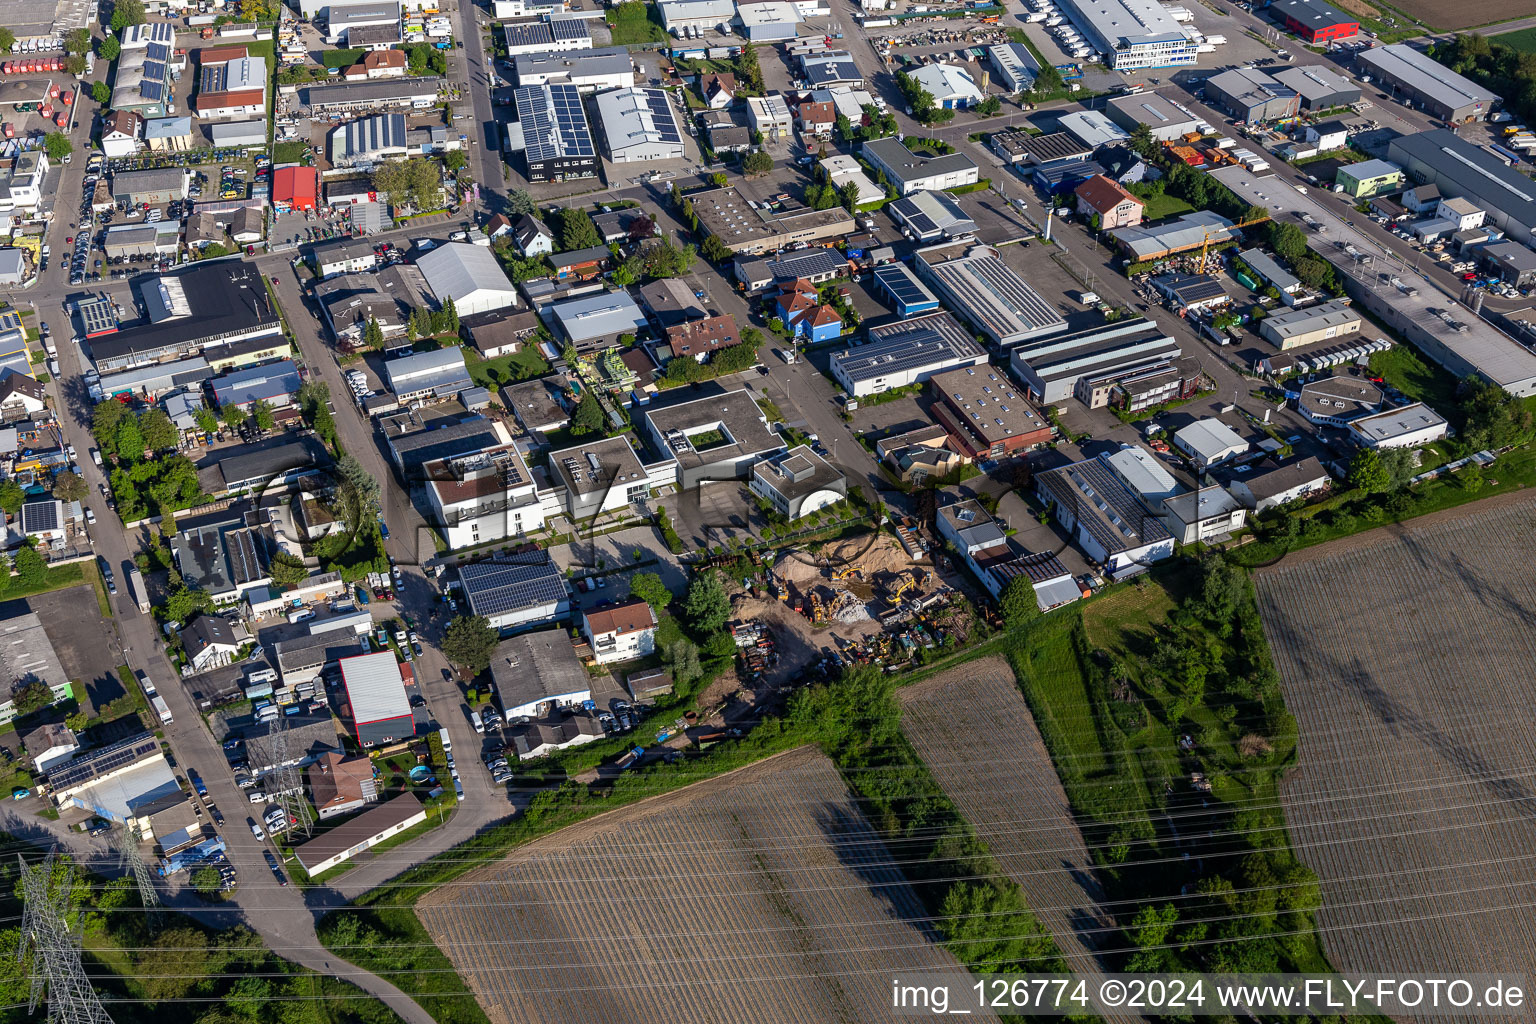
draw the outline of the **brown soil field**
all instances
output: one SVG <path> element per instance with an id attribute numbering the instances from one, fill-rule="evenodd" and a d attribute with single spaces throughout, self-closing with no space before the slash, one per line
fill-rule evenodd
<path id="1" fill-rule="evenodd" d="M 1394 7 L 1436 29 L 1444 31 L 1469 28 L 1476 26 L 1536 15 L 1536 0 L 1475 0 L 1468 2 L 1453 0 L 1393 0 Z"/>
<path id="2" fill-rule="evenodd" d="M 1073 973 L 1093 978 L 1101 971 L 1094 947 L 1115 948 L 1120 935 L 1112 918 L 1099 905 L 1104 896 L 1093 874 L 1093 866 L 1042 737 L 1006 659 L 994 657 L 969 662 L 897 692 L 903 708 L 903 730 L 931 772 L 1007 874 L 1021 887 L 1031 908 L 1050 931 Z M 1105 1015 L 1105 1020 L 1130 1021 L 1143 1019 L 1122 1013 Z"/>
<path id="3" fill-rule="evenodd" d="M 897 1020 L 889 1008 L 891 975 L 964 969 L 934 941 L 919 904 L 884 846 L 866 822 L 833 764 L 814 748 L 800 748 L 729 774 L 613 812 L 547 836 L 422 898 L 416 910 L 435 943 L 445 950 L 495 1024 L 632 1024 L 637 1021 L 826 1023 Z"/>
<path id="4" fill-rule="evenodd" d="M 1526 553 L 1536 541 L 1536 501 L 1528 493 L 1503 497 L 1306 551 L 1256 575 L 1259 604 L 1290 708 L 1300 725 L 1298 766 L 1280 789 L 1293 845 L 1321 879 L 1323 899 L 1317 925 L 1333 965 L 1346 972 L 1516 972 L 1536 961 L 1536 885 L 1530 877 L 1536 850 L 1536 683 L 1536 585 Z"/>

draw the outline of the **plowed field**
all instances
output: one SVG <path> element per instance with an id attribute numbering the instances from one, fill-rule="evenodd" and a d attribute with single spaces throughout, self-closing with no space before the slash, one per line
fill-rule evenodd
<path id="1" fill-rule="evenodd" d="M 1318 928 L 1334 966 L 1347 972 L 1515 972 L 1536 964 L 1536 888 L 1531 871 L 1536 855 L 1536 628 L 1536 578 L 1529 553 L 1536 542 L 1536 503 L 1526 498 L 1314 548 L 1256 576 L 1259 603 L 1290 709 L 1300 723 L 1299 767 L 1281 789 L 1287 820 L 1297 853 L 1318 873 L 1324 890 Z"/>
<path id="2" fill-rule="evenodd" d="M 446 951 L 496 1024 L 633 1024 L 638 1021 L 848 1024 L 896 1019 L 889 1010 L 891 974 L 962 969 L 919 922 L 923 909 L 854 803 L 835 767 L 817 750 L 803 747 L 723 777 L 613 812 L 546 837 L 421 899 L 417 911 L 435 942 Z"/>
<path id="3" fill-rule="evenodd" d="M 903 707 L 903 730 L 944 790 L 1010 878 L 1021 887 L 1031 908 L 1050 931 L 1073 973 L 1094 976 L 1101 970 L 1093 949 L 1115 947 L 1119 934 L 1111 917 L 1098 906 L 1102 897 L 1088 852 L 1042 738 L 1009 664 L 999 656 L 970 662 L 897 692 Z M 1105 1017 L 1117 1021 L 1140 1020 L 1128 1014 Z"/>

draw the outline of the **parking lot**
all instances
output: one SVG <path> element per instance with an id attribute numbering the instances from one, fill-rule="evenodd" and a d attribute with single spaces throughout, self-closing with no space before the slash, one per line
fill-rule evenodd
<path id="1" fill-rule="evenodd" d="M 86 711 L 93 716 L 112 701 L 125 695 L 124 685 L 116 670 L 122 659 L 119 639 L 114 623 L 100 616 L 92 586 L 78 586 L 34 596 L 0 605 L 0 613 L 8 617 L 29 610 L 38 615 L 68 677 L 84 686 Z"/>

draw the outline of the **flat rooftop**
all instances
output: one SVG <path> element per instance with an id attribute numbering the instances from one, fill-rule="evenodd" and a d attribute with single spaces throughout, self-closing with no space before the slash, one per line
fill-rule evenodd
<path id="1" fill-rule="evenodd" d="M 1415 403 L 1398 408 L 1389 410 L 1353 421 L 1349 427 L 1367 441 L 1379 443 L 1428 428 L 1445 425 L 1445 419 L 1423 403 Z"/>
<path id="2" fill-rule="evenodd" d="M 914 255 L 920 269 L 924 267 L 941 291 L 945 292 L 959 313 L 1003 344 L 1051 333 L 1066 327 L 1065 319 L 988 246 L 961 246 L 955 245 L 918 250 Z"/>
<path id="3" fill-rule="evenodd" d="M 670 405 L 645 407 L 640 412 L 666 446 L 663 455 L 675 459 L 683 466 L 711 464 L 723 460 L 773 451 L 783 447 L 782 439 L 768 427 L 765 415 L 745 389 L 729 390 L 717 387 L 703 397 L 687 397 Z"/>
<path id="4" fill-rule="evenodd" d="M 934 393 L 942 398 L 968 429 L 989 445 L 1014 437 L 1049 428 L 1049 423 L 1032 405 L 999 368 L 984 364 L 947 371 L 929 379 Z"/>

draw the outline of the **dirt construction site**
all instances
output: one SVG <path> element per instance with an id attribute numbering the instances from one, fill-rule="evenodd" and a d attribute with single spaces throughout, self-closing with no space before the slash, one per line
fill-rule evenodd
<path id="1" fill-rule="evenodd" d="M 734 697 L 758 707 L 774 705 L 794 687 L 823 678 L 850 664 L 873 664 L 892 669 L 911 662 L 920 650 L 953 641 L 957 646 L 968 643 L 977 627 L 972 606 L 960 592 L 960 579 L 937 571 L 919 549 L 917 561 L 897 539 L 883 532 L 830 542 L 815 549 L 786 549 L 766 558 L 755 578 L 734 581 L 733 621 L 738 657 L 736 672 L 718 680 L 702 704 Z"/>

